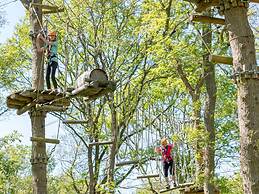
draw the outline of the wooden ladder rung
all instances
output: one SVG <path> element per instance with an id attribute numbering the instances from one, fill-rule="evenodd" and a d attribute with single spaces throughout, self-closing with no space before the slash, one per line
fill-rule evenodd
<path id="1" fill-rule="evenodd" d="M 31 137 L 30 140 L 33 141 L 38 142 L 42 142 L 54 144 L 58 144 L 61 142 L 57 139 L 53 139 L 38 137 Z"/>
<path id="2" fill-rule="evenodd" d="M 194 22 L 198 22 L 205 23 L 214 24 L 225 25 L 225 20 L 221 18 L 216 18 L 207 16 L 199 15 L 191 15 L 190 20 L 190 21 Z"/>
<path id="3" fill-rule="evenodd" d="M 149 175 L 145 175 L 137 176 L 137 179 L 150 178 L 154 178 L 159 177 L 159 174 L 147 174 Z"/>
<path id="4" fill-rule="evenodd" d="M 43 8 L 41 9 L 55 10 L 59 9 L 59 7 L 57 6 L 50 5 L 46 5 L 38 3 L 32 3 L 29 5 L 36 7 Z"/>
<path id="5" fill-rule="evenodd" d="M 59 8 L 59 9 L 47 11 L 42 11 L 42 14 L 50 14 L 55 13 L 64 12 L 64 8 Z"/>
<path id="6" fill-rule="evenodd" d="M 63 123 L 66 124 L 86 124 L 89 122 L 86 120 L 63 120 Z"/>
<path id="7" fill-rule="evenodd" d="M 65 112 L 67 109 L 67 107 L 62 107 L 64 106 L 60 107 L 58 106 L 44 105 L 40 104 L 36 104 L 36 110 L 40 111 L 40 110 L 48 112 Z"/>
<path id="8" fill-rule="evenodd" d="M 102 145 L 106 145 L 113 144 L 113 141 L 106 141 L 102 142 L 92 142 L 87 145 L 91 146 Z"/>
<path id="9" fill-rule="evenodd" d="M 230 57 L 215 55 L 210 55 L 209 57 L 209 61 L 212 62 L 220 64 L 224 64 L 233 65 L 233 59 L 234 58 Z"/>

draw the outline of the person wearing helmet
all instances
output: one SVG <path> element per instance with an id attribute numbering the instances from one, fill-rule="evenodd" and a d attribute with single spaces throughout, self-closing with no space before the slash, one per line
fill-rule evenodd
<path id="1" fill-rule="evenodd" d="M 174 146 L 174 144 L 169 144 L 167 138 L 166 139 L 165 137 L 161 139 L 161 146 L 155 148 L 155 152 L 163 154 L 162 155 L 163 164 L 163 168 L 165 179 L 167 184 L 166 188 L 169 189 L 170 187 L 168 175 L 168 170 L 171 176 L 171 180 L 173 183 L 174 187 L 176 187 L 175 177 L 174 166 L 173 155 L 172 157 L 171 151 L 173 150 Z"/>
<path id="2" fill-rule="evenodd" d="M 46 79 L 47 89 L 51 89 L 50 76 L 53 84 L 54 90 L 57 90 L 57 84 L 56 80 L 55 75 L 58 65 L 58 61 L 57 52 L 58 48 L 57 35 L 55 31 L 53 31 L 48 34 L 48 38 L 47 39 L 40 33 L 37 37 L 37 39 L 39 39 L 43 41 L 47 46 L 47 49 L 41 48 L 42 49 L 37 51 L 47 50 L 47 55 L 48 59 L 47 66 L 46 75 Z"/>

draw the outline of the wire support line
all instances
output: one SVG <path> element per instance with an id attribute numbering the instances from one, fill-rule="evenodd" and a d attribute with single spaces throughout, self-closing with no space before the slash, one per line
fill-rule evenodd
<path id="1" fill-rule="evenodd" d="M 5 6 L 15 2 L 19 0 L 14 0 L 9 2 L 1 4 L 0 3 L 0 8 L 3 8 Z"/>

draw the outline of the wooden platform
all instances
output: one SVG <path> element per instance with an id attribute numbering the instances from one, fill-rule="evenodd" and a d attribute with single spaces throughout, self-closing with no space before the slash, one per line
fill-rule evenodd
<path id="1" fill-rule="evenodd" d="M 7 97 L 7 107 L 13 109 L 17 109 L 17 114 L 20 115 L 31 109 L 31 108 L 36 106 L 36 104 L 42 104 L 51 105 L 57 107 L 65 107 L 67 108 L 70 104 L 70 100 L 66 97 L 66 93 L 59 92 L 55 91 L 45 90 L 37 90 L 29 89 L 27 90 L 23 90 L 15 92 L 8 96 Z"/>
<path id="2" fill-rule="evenodd" d="M 106 94 L 110 92 L 112 92 L 116 89 L 116 85 L 115 82 L 109 81 L 91 81 L 87 82 L 83 85 L 77 88 L 71 92 L 71 95 L 72 97 L 75 96 L 87 97 L 89 99 L 95 99 Z"/>

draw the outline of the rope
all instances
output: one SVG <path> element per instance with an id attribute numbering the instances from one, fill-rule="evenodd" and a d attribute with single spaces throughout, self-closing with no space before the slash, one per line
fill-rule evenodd
<path id="1" fill-rule="evenodd" d="M 57 144 L 55 144 L 51 150 L 49 155 L 48 160 L 50 159 L 56 148 Z M 58 129 L 56 139 L 59 139 L 60 128 L 61 124 L 60 119 L 59 119 Z M 60 118 L 61 118 L 61 112 L 59 117 Z"/>

